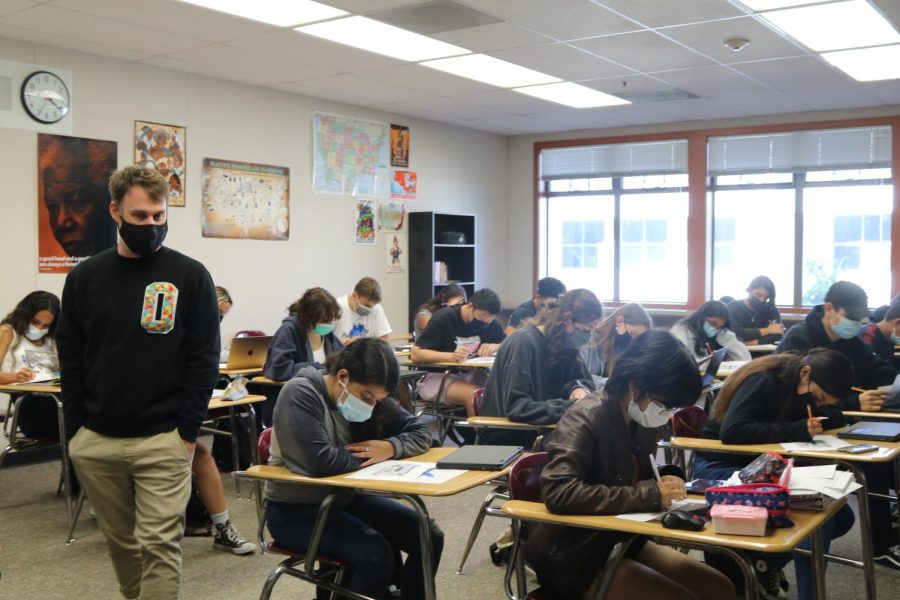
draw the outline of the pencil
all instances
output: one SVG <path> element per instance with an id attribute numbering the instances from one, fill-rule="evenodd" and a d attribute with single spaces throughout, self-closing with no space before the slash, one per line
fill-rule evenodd
<path id="1" fill-rule="evenodd" d="M 866 390 L 858 387 L 851 387 L 851 390 L 858 393 L 863 393 L 868 390 Z"/>
<path id="2" fill-rule="evenodd" d="M 813 417 L 811 409 L 811 408 L 808 404 L 807 408 L 808 414 L 809 419 L 812 419 Z"/>

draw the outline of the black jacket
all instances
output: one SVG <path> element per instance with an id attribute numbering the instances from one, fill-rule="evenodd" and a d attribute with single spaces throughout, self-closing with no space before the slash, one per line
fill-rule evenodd
<path id="1" fill-rule="evenodd" d="M 760 329 L 767 327 L 772 321 L 781 322 L 780 313 L 775 306 L 765 303 L 761 311 L 754 311 L 741 299 L 737 299 L 728 303 L 727 307 L 729 315 L 730 327 L 741 340 L 745 342 L 755 340 L 760 344 L 776 343 L 782 338 L 781 334 L 761 335 Z"/>

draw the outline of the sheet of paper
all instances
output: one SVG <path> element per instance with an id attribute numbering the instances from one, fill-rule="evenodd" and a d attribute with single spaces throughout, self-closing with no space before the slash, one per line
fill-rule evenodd
<path id="1" fill-rule="evenodd" d="M 832 435 L 815 435 L 812 442 L 800 442 L 784 443 L 780 444 L 783 449 L 791 451 L 807 451 L 811 450 L 828 451 L 836 450 L 838 448 L 850 445 L 849 443 Z"/>
<path id="2" fill-rule="evenodd" d="M 485 357 L 474 357 L 466 359 L 465 363 L 470 364 L 492 364 L 496 361 L 494 356 L 487 356 Z"/>
<path id="3" fill-rule="evenodd" d="M 642 522 L 648 522 L 660 519 L 665 512 L 649 512 L 647 513 L 631 513 L 616 515 L 616 518 L 627 520 Z"/>
<path id="4" fill-rule="evenodd" d="M 365 480 L 436 484 L 443 483 L 466 472 L 465 470 L 447 469 L 436 469 L 434 463 L 393 460 L 388 460 L 359 470 L 347 476 L 348 479 L 360 479 Z"/>
<path id="5" fill-rule="evenodd" d="M 837 465 L 833 464 L 831 465 L 824 465 L 797 467 L 794 467 L 792 471 L 792 479 L 813 478 L 817 478 L 834 479 L 837 472 Z"/>

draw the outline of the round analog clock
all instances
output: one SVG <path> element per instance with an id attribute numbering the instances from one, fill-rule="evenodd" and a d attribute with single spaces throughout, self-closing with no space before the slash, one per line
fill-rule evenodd
<path id="1" fill-rule="evenodd" d="M 70 107 L 70 97 L 68 88 L 60 77 L 47 71 L 37 71 L 28 75 L 23 82 L 21 90 L 21 99 L 24 108 L 30 117 L 41 123 L 48 124 L 56 123 L 65 117 Z"/>

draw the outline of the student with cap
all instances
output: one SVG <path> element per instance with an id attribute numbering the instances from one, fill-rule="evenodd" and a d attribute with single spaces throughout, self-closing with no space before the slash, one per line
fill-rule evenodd
<path id="1" fill-rule="evenodd" d="M 558 279 L 551 277 L 547 277 L 539 280 L 535 296 L 519 305 L 512 313 L 505 331 L 507 335 L 519 328 L 527 321 L 537 316 L 539 310 L 550 307 L 558 303 L 560 298 L 566 293 L 566 286 Z"/>
<path id="2" fill-rule="evenodd" d="M 892 301 L 880 320 L 862 325 L 859 331 L 859 336 L 872 351 L 890 365 L 896 366 L 894 346 L 900 345 L 900 305 L 900 294 L 892 300 Z"/>

